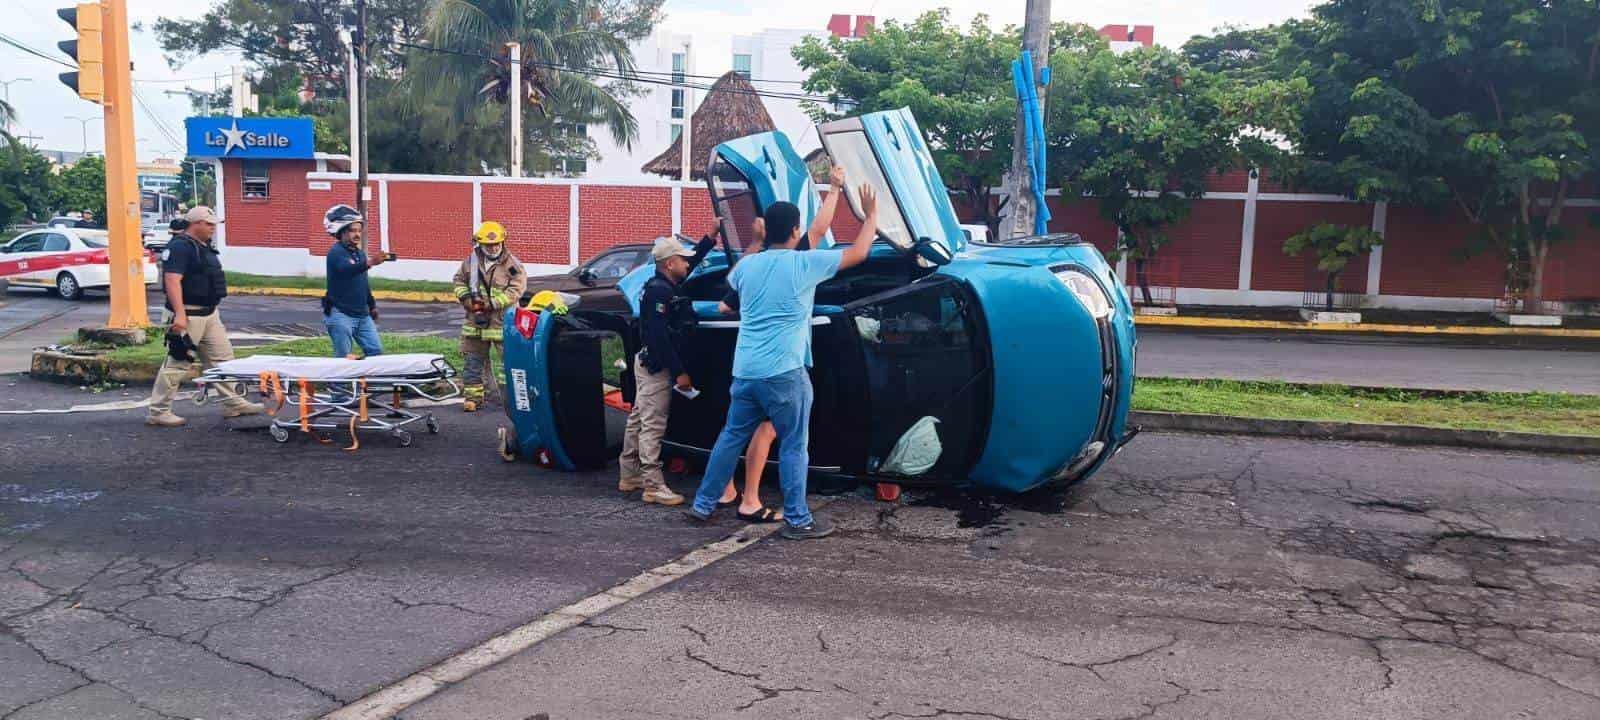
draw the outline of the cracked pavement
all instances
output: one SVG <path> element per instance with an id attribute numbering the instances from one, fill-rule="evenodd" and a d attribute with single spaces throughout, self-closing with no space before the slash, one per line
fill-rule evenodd
<path id="1" fill-rule="evenodd" d="M 368 436 L 355 454 L 297 437 L 280 446 L 258 431 L 229 431 L 214 408 L 182 403 L 177 410 L 192 420 L 188 428 L 166 432 L 142 425 L 142 410 L 49 416 L 0 416 L 0 718 L 5 720 L 158 718 L 265 719 L 314 718 L 504 631 L 721 537 L 719 530 L 688 527 L 672 512 L 616 493 L 614 476 L 548 473 L 528 464 L 504 464 L 496 456 L 494 429 L 505 417 L 495 411 L 465 417 L 454 407 L 439 408 L 443 431 L 402 449 L 380 436 Z M 45 407 L 110 398 L 14 378 L 7 379 L 7 404 Z"/>
<path id="2" fill-rule="evenodd" d="M 1477 718 L 1600 718 L 1600 459 L 1223 436 L 1145 434 L 1100 474 L 1076 488 L 1000 502 L 988 498 L 916 493 L 896 507 L 853 496 L 823 509 L 842 529 L 833 539 L 804 543 L 769 541 L 536 646 L 401 713 L 406 720 L 569 718 L 945 718 L 1129 720 L 1140 718 Z"/>

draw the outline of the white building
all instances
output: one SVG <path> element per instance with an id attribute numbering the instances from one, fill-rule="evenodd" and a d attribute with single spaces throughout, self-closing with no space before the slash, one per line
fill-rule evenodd
<path id="1" fill-rule="evenodd" d="M 841 17 L 847 32 L 861 34 L 872 25 L 872 17 L 858 15 L 853 29 L 847 16 L 840 15 L 828 24 L 834 30 L 770 29 L 753 34 L 738 35 L 711 31 L 685 33 L 662 28 L 633 47 L 636 68 L 642 78 L 684 82 L 684 88 L 654 83 L 640 83 L 643 94 L 633 99 L 629 106 L 638 122 L 638 136 L 629 149 L 615 143 L 606 129 L 595 125 L 585 129 L 600 155 L 577 174 L 590 179 L 617 182 L 656 181 L 661 178 L 641 172 L 640 167 L 679 138 L 686 118 L 690 117 L 715 79 L 730 70 L 742 71 L 759 91 L 795 95 L 804 93 L 800 84 L 807 76 L 792 55 L 792 49 L 810 35 L 821 38 L 839 30 Z M 800 100 L 766 97 L 760 98 L 778 129 L 788 135 L 802 155 L 820 146 L 808 115 L 802 110 Z"/>

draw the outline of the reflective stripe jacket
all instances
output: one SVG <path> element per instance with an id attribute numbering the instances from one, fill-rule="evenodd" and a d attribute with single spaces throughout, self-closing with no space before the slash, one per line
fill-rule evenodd
<path id="1" fill-rule="evenodd" d="M 482 300 L 490 306 L 489 327 L 481 328 L 474 323 L 469 305 L 473 289 L 472 272 L 474 258 L 470 256 L 462 262 L 453 279 L 454 294 L 466 311 L 462 332 L 463 337 L 480 337 L 493 341 L 500 340 L 502 335 L 502 317 L 504 310 L 518 303 L 526 288 L 526 273 L 519 260 L 508 250 L 503 251 L 497 260 L 489 260 L 474 249 L 473 254 L 478 256 L 477 270 L 478 276 L 477 288 Z"/>

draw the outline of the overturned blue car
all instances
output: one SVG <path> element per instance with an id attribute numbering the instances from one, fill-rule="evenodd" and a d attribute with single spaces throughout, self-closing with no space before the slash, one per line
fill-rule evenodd
<path id="1" fill-rule="evenodd" d="M 855 189 L 865 182 L 878 191 L 879 242 L 866 263 L 841 273 L 818 289 L 812 326 L 814 403 L 810 431 L 812 476 L 916 485 L 973 485 L 1010 492 L 1084 479 L 1110 460 L 1134 435 L 1127 422 L 1133 386 L 1136 339 L 1131 306 L 1113 271 L 1098 250 L 1075 234 L 1053 234 L 979 243 L 967 240 L 921 132 L 910 111 L 902 108 L 819 125 L 825 151 L 846 173 L 850 211 L 861 215 Z M 562 470 L 599 469 L 617 456 L 626 414 L 610 382 L 630 401 L 633 387 L 630 359 L 640 346 L 636 317 L 639 290 L 654 269 L 647 264 L 619 283 L 631 312 L 514 310 L 505 324 L 507 411 L 513 425 L 503 431 L 502 455 L 530 457 Z M 780 199 L 800 206 L 807 224 L 822 204 L 809 170 L 785 135 L 773 131 L 717 145 L 706 176 L 724 242 L 682 283 L 683 306 L 675 309 L 688 336 L 684 360 L 701 394 L 693 399 L 674 395 L 663 454 L 693 462 L 707 458 L 726 417 L 738 318 L 718 312 L 728 273 L 751 241 L 752 219 Z"/>

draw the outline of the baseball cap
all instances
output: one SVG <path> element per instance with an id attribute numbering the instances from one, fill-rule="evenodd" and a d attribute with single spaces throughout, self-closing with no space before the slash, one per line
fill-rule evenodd
<path id="1" fill-rule="evenodd" d="M 224 221 L 210 208 L 202 205 L 191 208 L 183 218 L 189 223 L 200 222 L 205 222 L 213 224 L 220 224 Z"/>
<path id="2" fill-rule="evenodd" d="M 651 253 L 654 260 L 658 262 L 666 260 L 673 256 L 694 257 L 694 251 L 686 247 L 679 241 L 674 238 L 662 237 L 655 240 Z"/>

